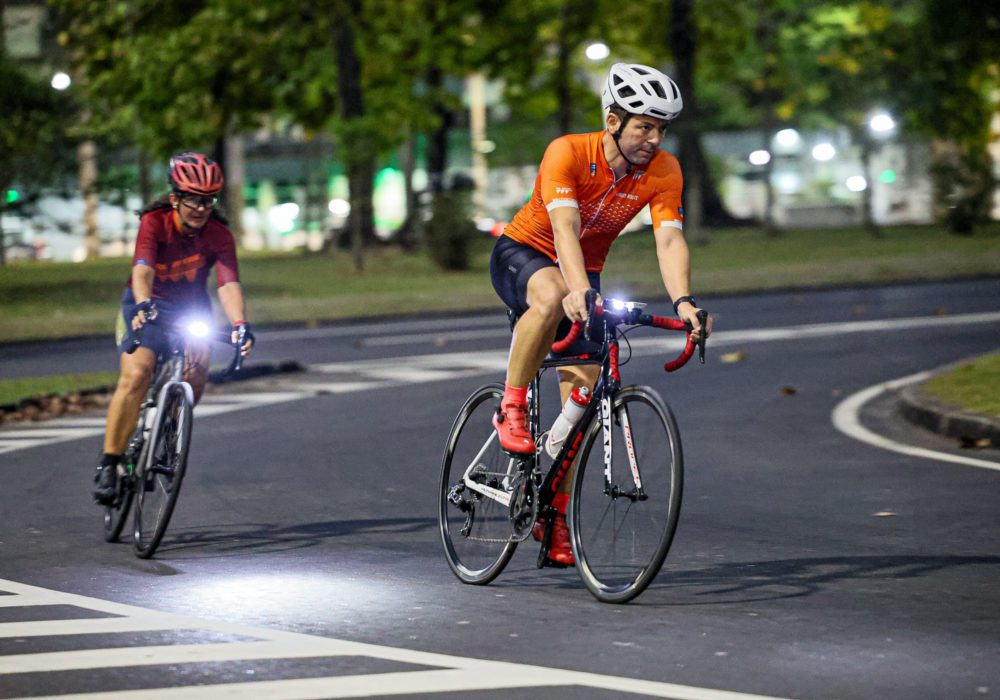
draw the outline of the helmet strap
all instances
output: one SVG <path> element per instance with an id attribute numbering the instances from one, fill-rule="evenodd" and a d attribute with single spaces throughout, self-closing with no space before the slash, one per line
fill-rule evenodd
<path id="1" fill-rule="evenodd" d="M 627 165 L 626 174 L 631 173 L 631 170 L 637 165 L 627 158 L 621 148 L 619 143 L 621 135 L 628 122 L 632 115 L 631 113 L 626 113 L 625 117 L 621 121 L 620 125 L 617 131 L 611 134 L 614 142 L 619 153 Z"/>

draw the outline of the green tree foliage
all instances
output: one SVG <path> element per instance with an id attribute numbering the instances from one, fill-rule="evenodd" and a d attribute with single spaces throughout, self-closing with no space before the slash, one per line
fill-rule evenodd
<path id="1" fill-rule="evenodd" d="M 16 183 L 22 187 L 34 183 L 48 184 L 59 174 L 66 172 L 71 143 L 66 131 L 75 110 L 67 95 L 54 90 L 42 80 L 20 69 L 0 52 L 0 122 L 0 216 L 8 203 L 7 190 Z M 0 227 L 0 266 L 6 262 L 4 233 Z"/>

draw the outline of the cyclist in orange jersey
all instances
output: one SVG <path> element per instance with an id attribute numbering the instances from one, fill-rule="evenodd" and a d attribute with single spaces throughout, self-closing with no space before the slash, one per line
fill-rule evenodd
<path id="1" fill-rule="evenodd" d="M 612 243 L 637 213 L 648 203 L 652 218 L 656 253 L 663 282 L 678 316 L 692 325 L 694 341 L 711 328 L 701 329 L 697 305 L 690 291 L 690 253 L 683 234 L 682 173 L 676 157 L 659 149 L 667 124 L 680 113 L 683 103 L 678 87 L 666 74 L 645 65 L 618 63 L 611 67 L 602 96 L 606 128 L 600 132 L 562 136 L 551 143 L 544 154 L 531 198 L 508 225 L 497 242 L 491 258 L 491 278 L 498 295 L 519 318 L 514 328 L 504 395 L 494 421 L 503 449 L 521 455 L 536 450 L 526 422 L 526 390 L 550 349 L 560 324 L 587 320 L 586 292 L 600 289 L 600 274 Z M 554 504 L 559 514 L 553 524 L 549 558 L 564 565 L 574 563 L 565 521 L 570 479 L 566 477 Z M 563 402 L 575 386 L 593 386 L 597 378 L 597 366 L 560 368 L 560 386 Z"/>

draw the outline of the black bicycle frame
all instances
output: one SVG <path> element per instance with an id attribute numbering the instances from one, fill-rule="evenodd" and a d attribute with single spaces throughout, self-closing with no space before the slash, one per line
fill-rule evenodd
<path id="1" fill-rule="evenodd" d="M 600 409 L 604 432 L 605 440 L 611 440 L 611 400 L 621 387 L 619 367 L 619 345 L 616 322 L 602 319 L 603 341 L 603 353 L 601 361 L 601 374 L 592 393 L 592 399 L 586 407 L 582 416 L 572 428 L 546 475 L 539 490 L 539 508 L 550 508 L 556 491 L 575 461 L 587 428 L 596 412 Z M 532 434 L 539 434 L 538 422 L 540 417 L 539 379 L 536 375 L 532 383 L 533 400 L 530 415 Z M 545 368 L 576 365 L 588 357 L 584 356 L 577 358 L 561 358 L 557 361 L 543 364 Z M 609 457 L 611 451 L 605 448 L 605 490 L 608 494 L 611 489 Z"/>

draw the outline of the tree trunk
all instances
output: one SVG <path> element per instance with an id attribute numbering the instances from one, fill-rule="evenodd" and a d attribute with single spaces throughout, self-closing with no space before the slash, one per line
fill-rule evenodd
<path id="1" fill-rule="evenodd" d="M 772 180 L 774 160 L 773 153 L 764 166 L 764 182 L 766 199 L 763 226 L 766 235 L 770 237 L 778 236 L 780 233 L 777 227 L 774 216 L 775 200 L 775 193 Z M 766 128 L 762 130 L 763 151 L 771 152 L 770 146 L 774 129 Z"/>
<path id="2" fill-rule="evenodd" d="M 140 198 L 143 206 L 152 200 L 153 196 L 152 186 L 150 178 L 150 165 L 148 152 L 141 148 L 137 153 L 138 186 Z"/>
<path id="3" fill-rule="evenodd" d="M 404 176 L 406 217 L 398 232 L 398 241 L 407 250 L 413 249 L 421 242 L 422 234 L 422 218 L 419 211 L 419 199 L 413 185 L 414 170 L 415 170 L 413 137 L 411 135 L 400 148 L 400 163 Z"/>
<path id="4" fill-rule="evenodd" d="M 569 43 L 565 14 L 568 8 L 568 2 L 563 7 L 563 25 L 564 31 L 560 33 L 557 45 L 557 67 L 555 73 L 555 92 L 557 103 L 557 122 L 559 133 L 564 134 L 570 133 L 572 129 L 572 119 L 573 115 L 570 85 L 571 74 L 570 65 L 570 53 L 572 49 Z"/>
<path id="5" fill-rule="evenodd" d="M 96 143 L 92 140 L 88 139 L 81 142 L 77 151 L 77 157 L 79 169 L 79 183 L 84 205 L 83 221 L 84 227 L 84 242 L 86 254 L 86 259 L 93 259 L 100 256 L 100 235 L 97 222 L 97 213 L 99 202 L 97 187 L 98 168 L 97 163 L 97 150 Z"/>
<path id="6" fill-rule="evenodd" d="M 437 97 L 443 88 L 443 74 L 439 66 L 435 65 L 430 67 L 427 73 L 428 89 L 434 100 L 433 112 L 437 118 L 438 125 L 428 136 L 428 141 L 426 157 L 426 164 L 428 176 L 428 189 L 433 195 L 445 189 L 444 177 L 447 165 L 448 148 L 447 137 L 448 133 L 455 121 L 455 114 L 444 105 L 442 101 Z"/>
<path id="7" fill-rule="evenodd" d="M 225 155 L 226 167 L 224 171 L 225 185 L 225 206 L 229 221 L 229 227 L 236 240 L 245 243 L 244 238 L 245 233 L 242 222 L 242 216 L 245 205 L 244 189 L 246 164 L 243 140 L 240 135 L 231 135 L 224 140 L 223 151 Z"/>
<path id="8" fill-rule="evenodd" d="M 367 135 L 361 123 L 365 113 L 362 88 L 360 81 L 361 71 L 360 61 L 355 44 L 355 35 L 351 20 L 361 15 L 359 2 L 353 1 L 339 4 L 341 11 L 334 25 L 333 36 L 338 68 L 338 93 L 340 100 L 340 117 L 343 123 L 341 145 L 345 155 L 345 162 L 350 192 L 350 211 L 348 223 L 354 267 L 359 272 L 364 269 L 363 247 L 375 240 L 372 202 L 375 153 L 371 137 Z"/>
<path id="9" fill-rule="evenodd" d="M 474 188 L 472 200 L 474 217 L 479 218 L 485 216 L 487 209 L 488 165 L 482 146 L 486 139 L 485 76 L 480 73 L 474 73 L 467 78 L 467 91 L 470 103 L 470 130 L 472 173 Z"/>
<path id="10" fill-rule="evenodd" d="M 672 19 L 668 31 L 668 42 L 676 63 L 675 79 L 681 92 L 685 108 L 678 118 L 677 130 L 680 142 L 678 157 L 681 163 L 686 183 L 685 190 L 696 185 L 700 192 L 700 211 L 703 215 L 705 225 L 712 227 L 737 224 L 738 220 L 728 213 L 719 195 L 702 147 L 700 135 L 700 111 L 697 103 L 694 80 L 697 43 L 697 29 L 693 13 L 694 0 L 672 0 Z M 690 217 L 690 202 L 685 195 L 687 217 Z"/>
<path id="11" fill-rule="evenodd" d="M 866 134 L 860 135 L 862 171 L 866 184 L 862 194 L 863 210 L 863 224 L 866 231 L 874 238 L 881 238 L 883 234 L 881 229 L 874 220 L 873 201 L 872 193 L 873 189 L 873 184 L 870 172 L 870 163 L 873 150 L 873 144 L 870 137 Z"/>
<path id="12" fill-rule="evenodd" d="M 6 197 L 7 187 L 3 185 L 0 185 L 0 267 L 6 266 L 6 244 L 2 218 L 6 205 Z"/>

